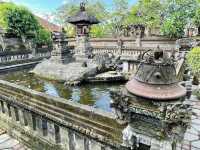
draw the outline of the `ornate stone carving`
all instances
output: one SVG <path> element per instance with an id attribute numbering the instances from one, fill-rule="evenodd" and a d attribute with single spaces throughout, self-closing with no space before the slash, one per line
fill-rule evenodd
<path id="1" fill-rule="evenodd" d="M 168 123 L 180 123 L 178 124 L 182 123 L 185 124 L 189 123 L 191 118 L 190 118 L 192 114 L 191 110 L 191 106 L 188 104 L 180 103 L 177 103 L 173 104 L 169 104 L 165 106 L 165 116 L 164 120 Z"/>

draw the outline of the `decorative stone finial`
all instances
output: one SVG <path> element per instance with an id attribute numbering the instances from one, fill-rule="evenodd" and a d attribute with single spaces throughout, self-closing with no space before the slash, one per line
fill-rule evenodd
<path id="1" fill-rule="evenodd" d="M 85 11 L 85 2 L 81 2 L 80 5 L 80 9 L 81 11 Z"/>

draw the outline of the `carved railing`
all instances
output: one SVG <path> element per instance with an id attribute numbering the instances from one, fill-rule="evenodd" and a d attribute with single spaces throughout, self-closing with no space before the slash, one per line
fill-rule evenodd
<path id="1" fill-rule="evenodd" d="M 40 51 L 35 54 L 35 55 L 34 57 L 30 51 L 4 51 L 5 52 L 0 52 L 0 64 L 4 64 L 13 62 L 18 61 L 24 61 L 32 59 L 47 58 L 51 56 L 49 55 L 51 55 L 49 51 Z"/>
<path id="2" fill-rule="evenodd" d="M 134 48 L 125 47 L 119 48 L 121 47 L 111 47 L 106 46 L 102 47 L 93 47 L 93 53 L 96 54 L 101 54 L 110 53 L 114 55 L 129 56 L 138 56 L 144 52 L 151 49 L 155 49 L 157 48 L 149 47 L 132 47 Z M 172 52 L 173 50 L 174 49 L 166 48 L 161 48 L 165 51 L 168 52 Z"/>
<path id="3" fill-rule="evenodd" d="M 49 96 L 43 93 L 38 92 L 10 83 L 6 81 L 0 80 L 0 120 L 1 128 L 5 129 L 13 136 L 25 144 L 29 147 L 33 149 L 55 149 L 78 150 L 78 149 L 85 150 L 110 150 L 115 149 L 123 150 L 127 148 L 121 146 L 122 140 L 121 138 L 122 126 L 118 124 L 115 120 L 114 114 L 106 112 L 87 106 L 72 102 L 62 98 L 57 98 Z"/>

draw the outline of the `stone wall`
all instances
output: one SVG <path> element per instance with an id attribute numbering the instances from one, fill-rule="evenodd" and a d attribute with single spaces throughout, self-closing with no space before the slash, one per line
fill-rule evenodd
<path id="1" fill-rule="evenodd" d="M 0 52 L 0 63 L 1 67 L 3 64 L 4 66 L 7 65 L 21 63 L 30 61 L 34 60 L 38 59 L 37 60 L 45 58 L 49 58 L 51 55 L 51 53 L 49 52 L 39 52 L 37 53 L 33 56 L 31 52 L 29 51 L 16 51 L 18 52 L 12 51 L 14 52 L 10 51 L 11 52 L 4 51 L 6 52 Z"/>
<path id="2" fill-rule="evenodd" d="M 13 136 L 25 144 L 29 147 L 36 150 L 41 149 L 49 149 L 80 150 L 126 150 L 126 148 L 121 145 L 122 141 L 121 134 L 123 127 L 116 122 L 113 114 L 100 111 L 100 110 L 91 108 L 91 107 L 79 104 L 65 100 L 66 99 L 52 97 L 45 94 L 21 87 L 11 83 L 4 81 L 0 80 L 0 123 L 1 127 L 7 130 L 9 134 Z"/>
<path id="3" fill-rule="evenodd" d="M 171 50 L 176 48 L 176 39 L 171 39 L 160 37 L 151 37 L 147 38 L 142 38 L 141 41 L 141 47 L 144 48 L 151 48 L 155 47 L 156 48 L 159 44 L 160 48 Z M 91 46 L 95 48 L 96 47 L 117 47 L 118 45 L 118 39 L 116 38 L 93 38 L 91 39 L 90 40 Z M 136 39 L 134 38 L 122 38 L 123 44 L 123 46 L 129 48 L 133 48 L 133 49 L 137 47 L 136 44 Z M 69 45 L 74 46 L 75 46 L 76 42 L 75 39 L 71 38 L 69 40 L 68 38 Z"/>

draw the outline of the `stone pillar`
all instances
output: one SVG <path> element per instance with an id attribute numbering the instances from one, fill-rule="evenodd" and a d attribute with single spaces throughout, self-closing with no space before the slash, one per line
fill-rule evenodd
<path id="1" fill-rule="evenodd" d="M 43 136 L 42 125 L 42 118 L 40 116 L 36 116 L 36 129 L 37 133 L 41 136 Z"/>
<path id="2" fill-rule="evenodd" d="M 47 135 L 48 137 L 48 124 L 46 119 L 44 118 L 42 118 L 42 135 L 46 137 Z"/>
<path id="3" fill-rule="evenodd" d="M 68 134 L 69 138 L 69 149 L 71 150 L 75 150 L 76 144 L 75 133 L 73 132 L 75 131 L 69 130 Z"/>
<path id="4" fill-rule="evenodd" d="M 15 110 L 15 109 L 12 105 L 11 107 L 10 110 L 11 108 L 11 112 L 12 120 L 15 121 L 16 121 Z"/>
<path id="5" fill-rule="evenodd" d="M 14 107 L 15 120 L 15 121 L 19 122 L 20 121 L 19 114 L 19 109 L 16 107 Z"/>
<path id="6" fill-rule="evenodd" d="M 117 42 L 118 48 L 118 55 L 122 55 L 123 42 L 122 39 L 118 39 L 118 44 Z"/>
<path id="7" fill-rule="evenodd" d="M 76 60 L 79 61 L 87 61 L 89 57 L 92 53 L 92 47 L 90 46 L 89 37 L 87 36 L 77 36 L 76 39 L 75 56 L 74 54 Z"/>
<path id="8" fill-rule="evenodd" d="M 29 49 L 32 53 L 30 54 L 32 54 L 32 58 L 36 57 L 36 45 L 32 39 L 27 39 L 26 47 L 28 51 Z"/>
<path id="9" fill-rule="evenodd" d="M 129 71 L 129 67 L 128 69 L 129 64 L 128 61 L 123 61 L 123 72 L 126 73 Z"/>
<path id="10" fill-rule="evenodd" d="M 51 61 L 58 63 L 62 63 L 63 61 L 62 54 L 62 50 L 61 43 L 59 41 L 55 41 L 53 44 L 53 51 L 51 53 Z"/>
<path id="11" fill-rule="evenodd" d="M 6 45 L 4 41 L 4 38 L 3 33 L 2 35 L 0 31 L 0 51 L 5 51 Z M 2 49 L 1 50 L 1 48 L 2 48 Z"/>
<path id="12" fill-rule="evenodd" d="M 138 37 L 136 37 L 135 43 L 137 47 L 142 47 L 141 38 L 139 35 Z"/>
<path id="13" fill-rule="evenodd" d="M 60 142 L 62 146 L 63 147 L 68 150 L 72 150 L 70 148 L 70 139 L 68 139 L 72 136 L 69 136 L 69 129 L 62 127 L 59 126 L 59 130 L 56 126 L 58 125 L 55 125 L 55 129 L 56 135 L 57 136 L 60 138 Z M 57 129 L 58 132 L 56 132 Z"/>
<path id="14" fill-rule="evenodd" d="M 11 107 L 10 104 L 7 104 L 7 112 L 9 117 L 12 117 Z"/>
<path id="15" fill-rule="evenodd" d="M 84 137 L 84 150 L 91 150 L 91 144 L 90 140 L 86 137 Z"/>
<path id="16" fill-rule="evenodd" d="M 1 105 L 1 113 L 5 114 L 5 106 L 3 101 L 0 101 Z"/>
<path id="17" fill-rule="evenodd" d="M 55 140 L 56 145 L 57 144 L 61 143 L 61 138 L 60 127 L 56 124 L 54 124 L 54 128 Z"/>
<path id="18" fill-rule="evenodd" d="M 145 27 L 143 25 L 139 24 L 134 26 L 135 30 L 135 36 L 136 38 L 135 43 L 137 47 L 142 47 L 142 44 L 141 40 L 144 36 Z"/>
<path id="19" fill-rule="evenodd" d="M 55 62 L 56 63 L 64 63 L 64 61 L 66 61 L 67 58 L 67 63 L 68 62 L 70 61 L 70 52 L 67 46 L 68 42 L 66 39 L 65 33 L 64 31 L 61 33 L 54 32 L 52 36 L 53 40 L 53 51 L 51 53 L 51 61 Z M 66 58 L 64 59 L 63 52 L 65 51 L 66 56 L 64 57 L 68 57 Z M 42 55 L 44 55 L 43 53 Z"/>

